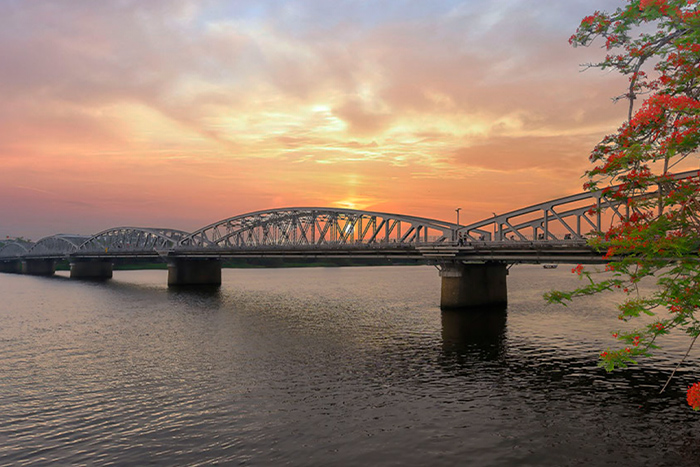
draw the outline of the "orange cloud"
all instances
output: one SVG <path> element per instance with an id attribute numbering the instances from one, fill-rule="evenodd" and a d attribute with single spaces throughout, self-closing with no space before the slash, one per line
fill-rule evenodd
<path id="1" fill-rule="evenodd" d="M 0 129 L 0 235 L 42 236 L 57 232 L 90 233 L 121 224 L 158 225 L 189 230 L 238 213 L 281 206 L 334 205 L 453 219 L 455 207 L 461 206 L 463 222 L 577 191 L 591 146 L 624 119 L 624 109 L 610 105 L 610 99 L 625 84 L 614 76 L 579 72 L 579 63 L 595 59 L 600 51 L 568 48 L 567 39 L 583 16 L 596 8 L 611 8 L 605 0 L 575 3 L 543 0 L 535 11 L 529 1 L 497 2 L 412 2 L 400 9 L 361 1 L 336 3 L 320 0 L 235 2 L 180 0 L 137 2 L 99 2 L 38 0 L 0 3 Z"/>

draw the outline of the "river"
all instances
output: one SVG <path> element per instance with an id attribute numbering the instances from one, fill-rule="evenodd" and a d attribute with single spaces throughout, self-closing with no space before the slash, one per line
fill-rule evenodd
<path id="1" fill-rule="evenodd" d="M 514 266 L 509 272 L 509 309 L 442 313 L 439 308 L 440 280 L 433 266 L 275 269 L 225 269 L 220 290 L 168 290 L 165 271 L 115 271 L 112 281 L 85 282 L 68 279 L 64 271 L 49 279 L 0 273 L 0 465 L 326 465 L 423 466 L 700 465 L 700 413 L 693 412 L 685 401 L 685 387 L 700 378 L 700 355 L 694 350 L 664 395 L 658 392 L 677 361 L 684 355 L 688 341 L 684 336 L 663 339 L 664 352 L 637 367 L 608 374 L 596 366 L 598 352 L 614 342 L 609 332 L 620 327 L 612 295 L 589 297 L 567 307 L 544 304 L 542 294 L 551 288 L 568 289 L 578 284 L 569 267 Z"/>

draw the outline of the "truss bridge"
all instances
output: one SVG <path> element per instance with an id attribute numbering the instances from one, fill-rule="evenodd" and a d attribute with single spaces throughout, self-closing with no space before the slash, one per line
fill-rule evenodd
<path id="1" fill-rule="evenodd" d="M 630 214 L 627 206 L 605 197 L 601 191 L 592 191 L 548 201 L 484 219 L 466 225 L 415 216 L 338 208 L 316 207 L 284 208 L 253 212 L 224 219 L 191 232 L 165 228 L 116 227 L 91 235 L 52 235 L 36 242 L 8 241 L 0 243 L 0 271 L 38 275 L 54 275 L 58 261 L 70 262 L 71 278 L 111 279 L 114 263 L 168 262 L 168 285 L 221 285 L 221 263 L 233 258 L 304 258 L 308 260 L 342 258 L 383 260 L 408 259 L 437 266 L 442 278 L 442 304 L 444 308 L 503 303 L 507 301 L 506 280 L 508 266 L 519 263 L 603 263 L 605 259 L 586 244 L 586 237 L 593 232 L 601 232 Z M 675 175 L 677 179 L 700 176 L 696 170 Z"/>

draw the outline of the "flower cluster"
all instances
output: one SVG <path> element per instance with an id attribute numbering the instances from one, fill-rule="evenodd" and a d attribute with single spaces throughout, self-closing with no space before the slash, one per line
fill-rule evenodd
<path id="1" fill-rule="evenodd" d="M 687 401 L 690 406 L 696 411 L 700 410 L 700 382 L 697 382 L 687 388 Z"/>
<path id="2" fill-rule="evenodd" d="M 604 39 L 605 60 L 591 66 L 603 69 L 613 69 L 629 78 L 629 85 L 619 99 L 629 100 L 628 118 L 616 132 L 605 137 L 593 150 L 590 157 L 593 167 L 587 171 L 585 189 L 598 192 L 607 203 L 619 206 L 607 230 L 592 233 L 589 243 L 607 260 L 606 273 L 599 278 L 579 264 L 571 271 L 589 280 L 585 285 L 571 292 L 559 292 L 548 295 L 550 301 L 564 302 L 575 297 L 620 289 L 627 297 L 619 306 L 619 318 L 625 322 L 646 315 L 664 314 L 637 330 L 615 332 L 614 336 L 622 347 L 617 350 L 608 349 L 600 354 L 602 366 L 609 370 L 626 366 L 657 349 L 655 338 L 678 329 L 695 339 L 700 333 L 700 290 L 700 264 L 697 260 L 700 249 L 700 173 L 689 173 L 683 178 L 673 174 L 700 150 L 700 9 L 698 0 L 630 0 L 613 13 L 597 12 L 583 19 L 570 41 L 573 46 L 588 46 L 598 38 Z M 688 402 L 700 410 L 700 382 L 689 388 Z M 645 296 L 638 284 L 646 278 L 655 278 L 658 290 Z M 603 215 L 599 204 L 588 209 L 588 215 Z"/>

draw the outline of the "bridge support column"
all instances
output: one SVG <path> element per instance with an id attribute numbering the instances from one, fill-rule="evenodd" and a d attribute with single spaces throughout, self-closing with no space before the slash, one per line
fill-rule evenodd
<path id="1" fill-rule="evenodd" d="M 5 273 L 21 273 L 22 271 L 21 263 L 18 259 L 13 261 L 0 261 L 0 272 Z"/>
<path id="2" fill-rule="evenodd" d="M 441 309 L 452 309 L 491 305 L 507 305 L 507 268 L 505 263 L 464 264 L 455 262 L 443 264 L 439 274 L 442 279 L 441 294 Z"/>
<path id="3" fill-rule="evenodd" d="M 47 276 L 54 275 L 55 271 L 55 260 L 49 259 L 27 259 L 22 261 L 21 268 L 21 272 L 28 275 Z"/>
<path id="4" fill-rule="evenodd" d="M 194 285 L 213 286 L 220 286 L 222 281 L 221 278 L 221 261 L 217 259 L 172 259 L 168 265 L 168 286 L 190 286 Z"/>
<path id="5" fill-rule="evenodd" d="M 113 263 L 109 261 L 77 261 L 70 264 L 70 278 L 75 279 L 94 279 L 98 280 L 111 279 L 113 276 Z"/>

